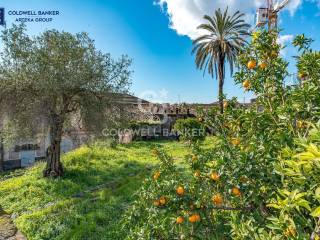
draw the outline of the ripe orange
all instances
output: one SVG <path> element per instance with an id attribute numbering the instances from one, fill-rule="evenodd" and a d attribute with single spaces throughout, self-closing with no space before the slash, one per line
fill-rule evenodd
<path id="1" fill-rule="evenodd" d="M 176 218 L 176 223 L 178 224 L 182 224 L 184 222 L 184 218 L 180 216 Z"/>
<path id="2" fill-rule="evenodd" d="M 233 187 L 232 190 L 232 194 L 238 197 L 242 196 L 241 195 L 241 192 L 239 188 L 235 187 Z"/>
<path id="3" fill-rule="evenodd" d="M 224 107 L 226 109 L 229 105 L 227 101 L 224 101 L 223 105 L 223 109 Z"/>
<path id="4" fill-rule="evenodd" d="M 210 178 L 215 181 L 219 181 L 220 179 L 220 175 L 218 173 L 214 172 L 215 173 L 211 173 Z"/>
<path id="5" fill-rule="evenodd" d="M 240 140 L 237 138 L 232 138 L 231 140 L 231 144 L 235 146 L 241 145 L 240 144 Z"/>
<path id="6" fill-rule="evenodd" d="M 243 86 L 247 91 L 251 86 L 251 84 L 249 80 L 245 80 L 242 85 L 243 85 Z"/>
<path id="7" fill-rule="evenodd" d="M 155 200 L 153 203 L 155 207 L 156 205 L 156 207 L 160 206 L 160 201 L 159 200 Z"/>
<path id="8" fill-rule="evenodd" d="M 184 195 L 185 191 L 183 187 L 181 186 L 180 186 L 176 189 L 176 193 L 181 196 Z"/>
<path id="9" fill-rule="evenodd" d="M 200 177 L 201 176 L 201 172 L 198 170 L 196 170 L 194 174 L 194 177 Z"/>
<path id="10" fill-rule="evenodd" d="M 267 68 L 267 63 L 265 62 L 261 62 L 259 65 L 260 68 L 263 69 Z"/>
<path id="11" fill-rule="evenodd" d="M 166 199 L 163 195 L 162 197 L 160 197 L 159 201 L 160 205 L 165 205 L 166 203 Z"/>
<path id="12" fill-rule="evenodd" d="M 188 222 L 195 223 L 196 221 L 196 219 L 194 215 L 191 215 L 188 220 L 190 221 Z"/>
<path id="13" fill-rule="evenodd" d="M 189 222 L 193 223 L 198 222 L 202 219 L 201 218 L 199 214 L 194 214 L 189 217 Z"/>
<path id="14" fill-rule="evenodd" d="M 197 156 L 193 155 L 192 157 L 192 161 L 197 161 L 198 157 L 197 159 Z"/>
<path id="15" fill-rule="evenodd" d="M 155 180 L 157 180 L 160 176 L 160 172 L 158 171 L 154 173 L 153 178 Z"/>
<path id="16" fill-rule="evenodd" d="M 250 69 L 251 70 L 255 68 L 257 64 L 255 60 L 250 60 L 247 65 L 248 69 Z"/>
<path id="17" fill-rule="evenodd" d="M 221 205 L 223 202 L 223 196 L 222 198 L 221 194 L 217 194 L 213 196 L 212 199 L 213 203 L 216 205 Z"/>

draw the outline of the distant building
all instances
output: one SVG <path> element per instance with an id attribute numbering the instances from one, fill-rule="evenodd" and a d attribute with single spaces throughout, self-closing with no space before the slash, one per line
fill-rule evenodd
<path id="1" fill-rule="evenodd" d="M 121 111 L 124 111 L 132 121 L 139 122 L 152 122 L 155 124 L 141 124 L 140 128 L 138 132 L 124 132 L 118 136 L 121 143 L 130 143 L 134 138 L 143 139 L 166 138 L 171 138 L 173 127 L 177 119 L 184 119 L 197 116 L 197 108 L 201 108 L 207 110 L 218 106 L 218 102 L 210 104 L 164 104 L 152 103 L 128 94 L 116 94 L 113 98 L 115 105 L 120 104 L 121 106 Z M 4 147 L 2 153 L 0 153 L 0 158 L 3 157 L 4 169 L 7 170 L 31 166 L 36 162 L 46 158 L 46 150 L 49 146 L 50 143 L 49 134 L 40 135 L 32 139 L 22 139 L 18 141 L 10 148 Z M 66 131 L 62 139 L 61 146 L 61 152 L 66 153 L 87 143 L 91 134 L 85 131 L 75 124 L 75 125 Z"/>

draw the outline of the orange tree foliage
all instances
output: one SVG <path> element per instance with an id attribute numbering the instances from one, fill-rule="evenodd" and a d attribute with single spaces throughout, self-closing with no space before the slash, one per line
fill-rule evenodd
<path id="1" fill-rule="evenodd" d="M 298 71 L 304 74 L 304 81 L 296 86 L 285 87 L 285 80 L 288 75 L 287 68 L 288 64 L 280 55 L 281 46 L 276 42 L 277 32 L 270 33 L 262 31 L 253 34 L 252 41 L 239 57 L 239 70 L 234 76 L 236 83 L 253 92 L 257 97 L 255 103 L 248 108 L 236 107 L 233 101 L 226 105 L 224 114 L 207 114 L 204 119 L 206 125 L 214 130 L 218 142 L 210 149 L 205 149 L 195 143 L 192 148 L 193 154 L 186 157 L 187 169 L 180 169 L 167 154 L 159 149 L 155 152 L 162 163 L 150 178 L 146 179 L 138 194 L 138 199 L 127 212 L 123 225 L 128 231 L 128 239 L 274 239 L 306 239 L 317 236 L 317 207 L 319 203 L 314 192 L 319 183 L 320 172 L 314 167 L 313 176 L 306 181 L 294 182 L 290 173 L 294 175 L 300 171 L 299 166 L 295 168 L 291 162 L 295 152 L 302 152 L 295 139 L 309 136 L 310 129 L 317 132 L 315 124 L 319 119 L 320 94 L 319 83 L 320 62 L 319 53 L 306 50 L 298 58 Z M 183 194 L 177 194 L 178 187 L 183 187 Z M 307 191 L 307 185 L 313 189 Z M 302 172 L 301 178 L 306 177 Z M 312 69 L 308 64 L 313 64 Z"/>

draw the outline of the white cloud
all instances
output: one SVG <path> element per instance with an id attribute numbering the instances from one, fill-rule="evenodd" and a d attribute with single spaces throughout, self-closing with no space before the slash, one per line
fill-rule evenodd
<path id="1" fill-rule="evenodd" d="M 291 0 L 286 8 L 286 9 L 290 11 L 291 16 L 293 16 L 295 12 L 299 7 L 302 4 L 303 0 Z"/>
<path id="2" fill-rule="evenodd" d="M 277 40 L 277 41 L 280 45 L 284 46 L 287 42 L 292 41 L 294 36 L 292 35 L 281 35 Z"/>
<path id="3" fill-rule="evenodd" d="M 214 11 L 219 8 L 224 9 L 228 6 L 230 11 L 234 12 L 238 10 L 245 13 L 247 22 L 253 24 L 256 8 L 263 5 L 265 2 L 265 0 L 155 0 L 155 3 L 160 5 L 163 11 L 168 15 L 170 22 L 170 27 L 174 30 L 180 35 L 187 36 L 194 40 L 199 35 L 199 31 L 197 28 L 203 21 L 203 17 L 205 14 L 212 15 Z M 285 9 L 293 15 L 297 8 L 301 5 L 303 0 L 291 0 L 289 5 Z M 308 0 L 311 1 L 320 1 L 320 0 Z"/>
<path id="4" fill-rule="evenodd" d="M 285 47 L 286 43 L 291 42 L 293 40 L 294 36 L 292 35 L 281 35 L 277 40 L 278 44 L 279 44 L 283 47 Z M 286 50 L 284 49 L 283 48 L 280 52 L 281 55 L 285 56 L 286 54 Z"/>

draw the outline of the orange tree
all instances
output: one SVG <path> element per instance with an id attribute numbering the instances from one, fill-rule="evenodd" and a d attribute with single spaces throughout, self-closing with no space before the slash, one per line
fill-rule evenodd
<path id="1" fill-rule="evenodd" d="M 138 199 L 128 211 L 123 225 L 128 231 L 128 239 L 285 239 L 290 238 L 305 239 L 316 234 L 317 221 L 312 217 L 316 216 L 312 207 L 306 207 L 306 201 L 295 201 L 295 207 L 299 212 L 283 215 L 278 202 L 280 193 L 297 190 L 295 188 L 305 188 L 306 185 L 293 185 L 288 189 L 288 181 L 281 171 L 283 150 L 296 148 L 295 138 L 307 136 L 311 125 L 319 119 L 320 96 L 319 91 L 319 54 L 309 50 L 304 52 L 298 59 L 299 73 L 304 72 L 304 83 L 286 88 L 285 80 L 288 75 L 287 68 L 288 63 L 281 58 L 279 54 L 281 47 L 277 42 L 278 32 L 268 32 L 262 31 L 253 33 L 251 42 L 238 58 L 239 70 L 234 76 L 236 83 L 242 85 L 246 91 L 253 91 L 257 97 L 254 104 L 249 107 L 237 107 L 233 101 L 224 104 L 225 110 L 223 114 L 208 114 L 205 118 L 205 124 L 214 130 L 218 142 L 210 149 L 203 149 L 198 144 L 193 145 L 193 154 L 186 157 L 186 169 L 180 169 L 174 165 L 173 160 L 158 148 L 155 152 L 161 161 L 160 167 L 144 183 L 138 194 Z M 316 184 L 317 176 L 312 181 Z M 313 216 L 309 213 L 313 210 Z"/>

